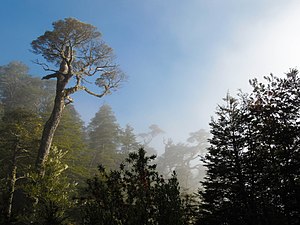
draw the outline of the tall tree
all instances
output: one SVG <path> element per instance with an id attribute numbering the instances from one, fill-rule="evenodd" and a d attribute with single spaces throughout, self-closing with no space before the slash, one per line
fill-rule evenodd
<path id="1" fill-rule="evenodd" d="M 128 156 L 130 152 L 136 152 L 141 146 L 141 144 L 137 141 L 137 137 L 135 133 L 134 132 L 134 128 L 128 124 L 124 127 L 126 128 L 121 128 L 119 134 L 118 139 L 118 143 L 116 159 L 116 163 L 119 164 L 123 162 Z"/>
<path id="2" fill-rule="evenodd" d="M 91 161 L 90 168 L 97 168 L 97 165 L 102 164 L 111 168 L 116 168 L 116 156 L 120 141 L 120 127 L 112 109 L 108 104 L 104 104 L 99 110 L 91 121 L 87 128 L 88 135 L 89 139 L 89 147 L 92 151 L 92 157 Z"/>
<path id="3" fill-rule="evenodd" d="M 283 78 L 279 78 L 272 75 L 265 77 L 265 83 L 261 83 L 254 79 L 250 81 L 254 91 L 249 94 L 241 94 L 238 99 L 226 98 L 227 105 L 220 107 L 217 112 L 218 119 L 211 122 L 211 133 L 210 146 L 204 160 L 207 167 L 207 175 L 203 184 L 204 190 L 200 192 L 202 199 L 200 224 L 274 224 L 295 225 L 300 223 L 300 210 L 299 206 L 300 192 L 300 184 L 299 131 L 300 102 L 299 98 L 300 88 L 300 79 L 296 70 L 292 70 Z"/>
<path id="4" fill-rule="evenodd" d="M 73 18 L 68 18 L 54 22 L 52 31 L 47 31 L 31 43 L 34 54 L 41 54 L 49 64 L 38 62 L 36 63 L 40 65 L 46 70 L 52 73 L 43 77 L 43 79 L 56 79 L 56 90 L 53 110 L 49 118 L 44 127 L 37 159 L 36 164 L 37 169 L 43 173 L 43 168 L 48 155 L 55 131 L 60 121 L 65 106 L 73 101 L 70 96 L 74 93 L 81 90 L 100 98 L 108 94 L 112 90 L 117 89 L 125 77 L 118 67 L 113 61 L 113 55 L 112 50 L 109 46 L 105 44 L 101 38 L 101 33 L 96 30 L 96 27 L 79 21 Z M 86 86 L 89 82 L 85 81 L 92 77 L 96 87 L 99 87 L 100 93 L 95 93 Z M 51 68 L 51 64 L 60 68 L 55 69 Z M 71 78 L 75 78 L 75 83 L 72 82 Z"/>
<path id="5" fill-rule="evenodd" d="M 31 114 L 36 114 L 37 118 L 39 118 L 38 122 L 42 124 L 46 121 L 50 114 L 53 103 L 55 87 L 55 81 L 44 82 L 39 78 L 30 76 L 28 73 L 28 67 L 20 62 L 12 62 L 8 64 L 0 67 L 0 91 L 1 119 L 4 114 L 14 116 L 17 112 Z M 72 179 L 78 179 L 88 172 L 84 170 L 88 166 L 87 159 L 83 153 L 86 149 L 86 143 L 85 145 L 83 123 L 75 109 L 71 104 L 66 109 L 54 138 L 54 143 L 58 148 L 69 152 L 64 159 L 70 166 L 69 172 L 71 172 Z M 31 122 L 26 120 L 29 117 L 24 117 L 25 121 L 22 121 L 26 124 Z M 81 158 L 81 161 L 76 159 Z M 13 149 L 9 149 L 10 152 Z M 35 149 L 35 155 L 37 152 Z"/>
<path id="6" fill-rule="evenodd" d="M 272 75 L 265 77 L 265 83 L 261 83 L 254 79 L 250 82 L 253 88 L 253 94 L 250 95 L 248 103 L 253 126 L 256 131 L 255 140 L 249 148 L 253 147 L 254 142 L 257 151 L 253 151 L 256 159 L 253 164 L 255 169 L 260 168 L 259 174 L 263 174 L 263 176 L 256 176 L 256 188 L 259 190 L 255 198 L 260 200 L 259 205 L 261 209 L 264 213 L 268 223 L 289 224 L 298 224 L 300 221 L 300 166 L 299 148 L 300 140 L 299 134 L 300 128 L 299 124 L 300 108 L 300 102 L 299 98 L 300 88 L 300 82 L 299 75 L 297 70 L 292 69 L 282 78 L 276 77 Z M 267 202 L 268 204 L 261 204 Z"/>
<path id="7" fill-rule="evenodd" d="M 6 217 L 9 220 L 19 213 L 19 209 L 25 205 L 20 201 L 21 183 L 24 183 L 24 177 L 27 172 L 34 161 L 33 159 L 37 155 L 38 141 L 41 134 L 42 122 L 42 117 L 48 107 L 51 96 L 48 91 L 51 90 L 51 82 L 47 85 L 42 84 L 40 79 L 33 77 L 28 74 L 28 67 L 20 62 L 12 62 L 7 65 L 0 66 L 0 102 L 1 106 L 0 135 L 0 151 L 1 165 L 0 174 L 1 184 L 0 195 L 3 200 L 0 208 L 4 209 Z"/>
<path id="8" fill-rule="evenodd" d="M 199 161 L 200 158 L 199 155 L 200 150 L 195 146 L 190 146 L 183 143 L 179 143 L 175 144 L 170 139 L 165 145 L 165 151 L 162 155 L 158 157 L 157 161 L 158 167 L 158 171 L 167 177 L 170 177 L 174 171 L 176 171 L 178 179 L 182 189 L 187 192 L 191 193 L 195 191 L 199 188 L 199 180 L 203 180 L 204 171 L 203 167 Z"/>
<path id="9" fill-rule="evenodd" d="M 243 164 L 243 152 L 245 145 L 243 134 L 244 127 L 241 118 L 241 111 L 242 109 L 238 103 L 238 100 L 228 95 L 226 96 L 224 106 L 219 106 L 217 113 L 218 119 L 210 122 L 212 138 L 209 140 L 210 146 L 204 160 L 205 165 L 207 168 L 207 174 L 204 181 L 202 183 L 204 190 L 200 192 L 202 199 L 203 214 L 201 222 L 205 224 L 251 224 L 246 216 L 247 215 L 246 211 L 248 207 L 247 196 L 245 189 L 245 177 L 243 172 L 246 165 Z"/>

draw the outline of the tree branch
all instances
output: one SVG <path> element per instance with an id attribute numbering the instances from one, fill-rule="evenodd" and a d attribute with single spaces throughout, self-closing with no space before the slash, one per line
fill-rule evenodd
<path id="1" fill-rule="evenodd" d="M 57 72 L 57 70 L 51 69 L 50 68 L 46 63 L 42 63 L 38 61 L 40 60 L 35 60 L 37 61 L 31 61 L 34 63 L 41 66 L 45 71 L 48 71 Z"/>
<path id="2" fill-rule="evenodd" d="M 50 74 L 43 77 L 42 76 L 42 80 L 46 80 L 44 79 L 48 80 L 52 78 L 57 78 L 57 71 L 56 73 Z"/>
<path id="3" fill-rule="evenodd" d="M 103 92 L 104 93 L 98 94 L 91 91 L 87 88 L 86 87 L 82 87 L 82 91 L 83 90 L 89 94 L 100 98 L 104 96 L 109 93 L 109 88 L 105 88 Z"/>

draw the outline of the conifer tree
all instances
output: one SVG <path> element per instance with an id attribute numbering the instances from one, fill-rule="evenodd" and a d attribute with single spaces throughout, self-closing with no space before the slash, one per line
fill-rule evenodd
<path id="1" fill-rule="evenodd" d="M 248 208 L 247 195 L 245 188 L 245 180 L 244 167 L 246 167 L 243 161 L 243 152 L 245 145 L 243 132 L 244 128 L 240 111 L 242 110 L 237 100 L 227 94 L 224 106 L 219 106 L 217 111 L 218 119 L 210 122 L 212 138 L 209 140 L 210 146 L 204 160 L 205 165 L 207 168 L 207 174 L 204 181 L 202 183 L 204 190 L 200 192 L 202 199 L 203 214 L 201 222 L 205 224 L 247 224 L 248 219 L 246 212 Z"/>
<path id="2" fill-rule="evenodd" d="M 87 128 L 89 148 L 91 149 L 91 157 L 90 168 L 96 169 L 99 164 L 102 164 L 111 168 L 116 168 L 116 160 L 117 152 L 119 145 L 120 128 L 116 118 L 112 109 L 108 104 L 104 104 L 99 110 L 89 124 Z"/>
<path id="3" fill-rule="evenodd" d="M 253 91 L 249 94 L 241 94 L 238 99 L 226 98 L 227 106 L 219 108 L 217 112 L 218 119 L 211 122 L 211 130 L 212 136 L 208 153 L 204 159 L 207 169 L 207 174 L 205 180 L 202 184 L 204 189 L 200 192 L 202 199 L 199 223 L 210 224 L 274 224 L 295 225 L 300 223 L 299 203 L 300 195 L 300 166 L 299 147 L 300 142 L 299 131 L 300 101 L 299 97 L 300 89 L 300 79 L 296 70 L 291 70 L 283 79 L 272 75 L 265 77 L 265 83 L 261 83 L 256 79 L 251 80 Z"/>

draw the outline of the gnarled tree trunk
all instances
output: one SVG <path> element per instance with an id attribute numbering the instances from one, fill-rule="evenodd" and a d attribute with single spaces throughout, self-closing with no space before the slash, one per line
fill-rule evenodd
<path id="1" fill-rule="evenodd" d="M 43 175 L 44 173 L 45 162 L 49 154 L 53 138 L 56 130 L 59 124 L 60 120 L 62 116 L 63 110 L 65 106 L 65 100 L 66 96 L 65 92 L 65 88 L 70 78 L 70 76 L 57 73 L 57 77 L 56 96 L 55 97 L 53 109 L 51 114 L 49 118 L 45 124 L 44 127 L 41 140 L 37 158 L 36 163 L 36 167 L 39 172 Z"/>

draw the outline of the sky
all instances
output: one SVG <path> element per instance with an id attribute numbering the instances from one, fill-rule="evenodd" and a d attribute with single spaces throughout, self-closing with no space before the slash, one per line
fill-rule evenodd
<path id="1" fill-rule="evenodd" d="M 121 126 L 129 124 L 134 128 L 136 133 L 146 132 L 151 124 L 156 124 L 165 132 L 156 143 L 162 144 L 163 139 L 171 138 L 176 142 L 185 142 L 190 133 L 202 129 L 209 131 L 209 123 L 215 112 L 218 104 L 222 104 L 222 99 L 228 92 L 234 96 L 240 88 L 245 92 L 251 91 L 248 80 L 255 77 L 259 79 L 271 73 L 282 77 L 291 68 L 299 68 L 300 62 L 300 1 L 294 0 L 144 0 L 55 0 L 49 1 L 31 0 L 1 0 L 0 25 L 1 30 L 0 41 L 0 66 L 16 60 L 21 61 L 30 67 L 30 75 L 43 76 L 46 72 L 31 62 L 37 58 L 30 50 L 30 42 L 52 28 L 52 22 L 69 17 L 73 17 L 96 26 L 103 35 L 103 40 L 114 49 L 117 62 L 128 77 L 128 81 L 124 83 L 120 89 L 112 94 L 101 99 L 81 93 L 75 95 L 75 106 L 84 121 L 88 123 L 102 104 L 107 103 L 111 106 Z"/>

